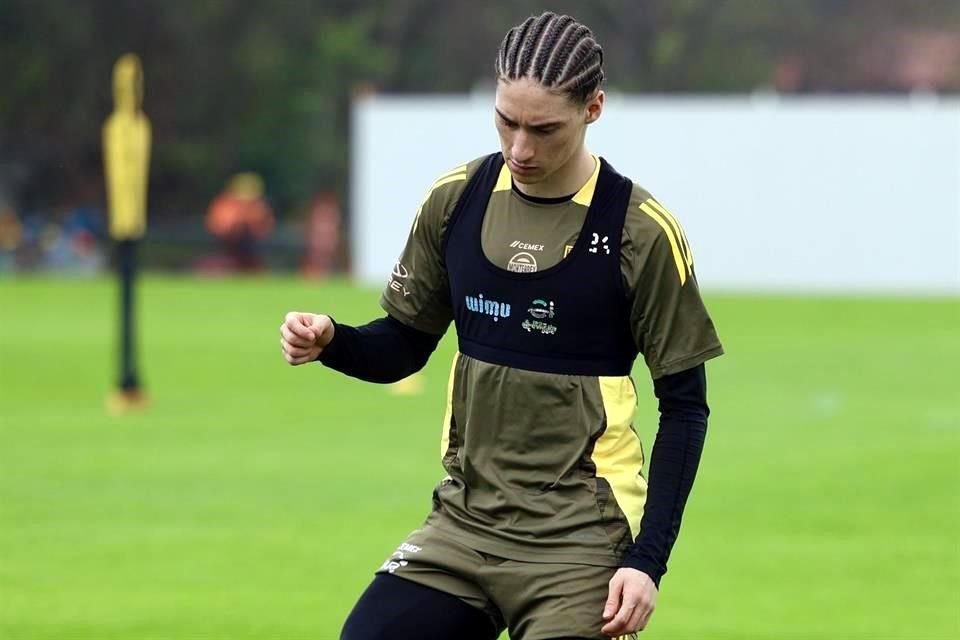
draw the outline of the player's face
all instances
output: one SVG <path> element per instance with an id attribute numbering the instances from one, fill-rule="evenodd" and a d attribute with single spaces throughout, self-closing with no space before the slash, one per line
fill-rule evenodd
<path id="1" fill-rule="evenodd" d="M 602 109 L 603 93 L 599 93 L 585 104 L 580 104 L 566 96 L 549 90 L 530 78 L 524 78 L 512 81 L 500 79 L 497 84 L 495 107 L 495 119 L 504 159 L 515 181 L 522 184 L 544 184 L 560 178 L 565 170 L 583 149 L 586 126 L 598 118 Z"/>

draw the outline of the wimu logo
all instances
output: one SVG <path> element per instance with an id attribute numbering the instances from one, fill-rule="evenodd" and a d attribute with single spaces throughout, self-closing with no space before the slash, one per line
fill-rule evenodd
<path id="1" fill-rule="evenodd" d="M 483 293 L 476 296 L 465 296 L 466 305 L 469 311 L 493 317 L 495 323 L 501 318 L 506 318 L 510 316 L 511 312 L 511 304 L 502 303 L 484 298 Z"/>

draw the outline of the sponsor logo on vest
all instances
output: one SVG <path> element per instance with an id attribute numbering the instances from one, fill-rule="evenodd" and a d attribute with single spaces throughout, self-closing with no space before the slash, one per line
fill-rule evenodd
<path id="1" fill-rule="evenodd" d="M 529 315 L 534 319 L 526 318 L 521 326 L 528 332 L 536 331 L 546 335 L 555 335 L 558 329 L 555 325 L 543 321 L 555 317 L 555 307 L 553 301 L 547 301 L 540 299 L 535 299 L 528 310 Z"/>
<path id="2" fill-rule="evenodd" d="M 476 296 L 465 296 L 466 305 L 468 310 L 472 312 L 493 317 L 495 323 L 501 318 L 506 318 L 510 316 L 511 312 L 511 304 L 502 303 L 484 298 L 483 293 Z"/>
<path id="3" fill-rule="evenodd" d="M 531 254 L 524 251 L 513 256 L 510 260 L 507 267 L 508 271 L 522 273 L 530 273 L 538 271 L 538 266 L 535 257 Z"/>
<path id="4" fill-rule="evenodd" d="M 541 252 L 545 249 L 543 244 L 535 244 L 518 241 L 514 241 L 510 243 L 510 248 L 516 248 L 527 251 L 536 251 Z"/>
<path id="5" fill-rule="evenodd" d="M 548 318 L 552 318 L 555 316 L 554 305 L 553 301 L 547 302 L 541 299 L 537 299 L 533 301 L 531 308 L 528 309 L 528 313 L 536 319 L 540 320 Z"/>

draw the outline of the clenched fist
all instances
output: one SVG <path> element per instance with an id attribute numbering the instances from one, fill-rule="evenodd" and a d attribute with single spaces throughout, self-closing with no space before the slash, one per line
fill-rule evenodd
<path id="1" fill-rule="evenodd" d="M 288 363 L 295 366 L 316 360 L 320 353 L 330 342 L 334 335 L 334 325 L 329 316 L 317 314 L 297 312 L 289 312 L 280 327 L 281 339 L 281 347 L 285 358 Z"/>

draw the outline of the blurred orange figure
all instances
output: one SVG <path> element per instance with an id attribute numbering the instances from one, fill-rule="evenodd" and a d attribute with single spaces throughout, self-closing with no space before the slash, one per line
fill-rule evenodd
<path id="1" fill-rule="evenodd" d="M 302 273 L 308 277 L 320 278 L 328 276 L 334 268 L 340 238 L 341 216 L 337 197 L 331 193 L 321 193 L 316 196 L 310 206 L 305 237 L 306 241 L 306 253 L 302 266 Z"/>
<path id="2" fill-rule="evenodd" d="M 207 213 L 206 224 L 208 231 L 222 241 L 233 269 L 248 272 L 263 270 L 263 264 L 258 251 L 258 244 L 268 237 L 273 230 L 275 221 L 272 209 L 263 196 L 264 190 L 262 178 L 253 173 L 239 173 L 230 180 L 223 192 L 212 201 Z"/>
<path id="3" fill-rule="evenodd" d="M 11 253 L 18 249 L 23 238 L 23 234 L 22 227 L 15 212 L 10 208 L 0 204 L 0 253 L 6 252 Z"/>

